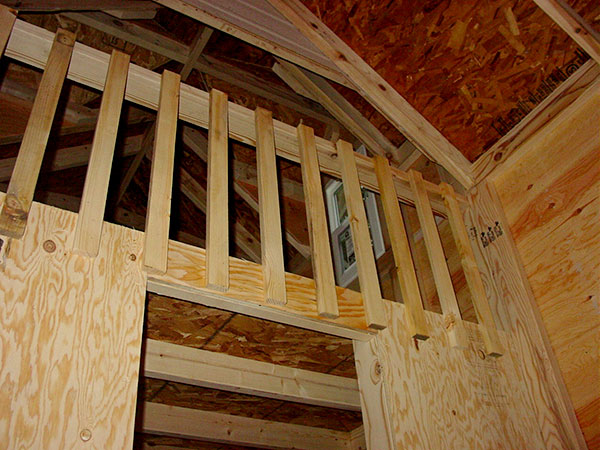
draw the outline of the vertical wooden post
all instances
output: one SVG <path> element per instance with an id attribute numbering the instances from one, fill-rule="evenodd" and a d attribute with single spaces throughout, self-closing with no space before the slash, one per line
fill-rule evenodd
<path id="1" fill-rule="evenodd" d="M 169 231 L 175 148 L 179 103 L 180 75 L 165 70 L 162 75 L 154 147 L 145 231 L 144 264 L 146 269 L 152 272 L 163 273 L 167 271 L 167 260 Z"/>
<path id="2" fill-rule="evenodd" d="M 92 147 L 75 233 L 73 248 L 77 252 L 87 256 L 93 257 L 97 256 L 101 236 L 109 182 L 115 144 L 127 78 L 130 58 L 127 54 L 113 50 L 110 61 Z"/>
<path id="3" fill-rule="evenodd" d="M 65 30 L 59 29 L 56 34 L 46 67 L 40 83 L 23 138 L 19 152 L 8 188 L 4 204 L 0 213 L 0 233 L 17 239 L 23 236 L 27 222 L 28 213 L 32 202 L 48 138 L 61 91 L 70 61 L 75 38 L 74 34 Z"/>
<path id="4" fill-rule="evenodd" d="M 13 26 L 16 19 L 16 15 L 15 11 L 3 5 L 0 5 L 0 55 L 2 55 L 4 51 L 9 38 L 12 31 Z"/>
<path id="5" fill-rule="evenodd" d="M 206 227 L 206 284 L 209 288 L 225 292 L 229 287 L 229 245 L 228 202 L 228 102 L 227 95 L 220 91 L 212 89 L 210 93 L 210 100 L 208 148 L 208 177 Z"/>
<path id="6" fill-rule="evenodd" d="M 354 247 L 359 280 L 363 299 L 367 324 L 371 329 L 382 329 L 386 327 L 386 316 L 379 285 L 376 265 L 362 195 L 353 148 L 351 144 L 342 140 L 338 140 L 336 146 L 341 164 L 343 187 L 348 212 L 349 220 Z"/>
<path id="7" fill-rule="evenodd" d="M 316 288 L 317 311 L 321 317 L 336 318 L 340 315 L 337 300 L 335 278 L 327 222 L 327 218 L 324 201 L 317 153 L 313 129 L 301 124 L 297 129 L 306 212 L 311 250 L 311 258 Z"/>
<path id="8" fill-rule="evenodd" d="M 390 168 L 388 161 L 384 157 L 375 156 L 375 171 L 377 176 L 381 198 L 388 228 L 395 264 L 394 277 L 398 280 L 406 308 L 406 315 L 409 332 L 413 338 L 425 340 L 429 337 L 429 333 L 426 320 L 409 243 L 404 221 L 401 214 Z"/>
<path id="9" fill-rule="evenodd" d="M 267 303 L 282 304 L 286 303 L 285 269 L 284 264 L 278 184 L 272 113 L 264 108 L 256 108 L 255 117 L 258 186 L 262 268 L 263 272 L 265 298 Z"/>
<path id="10" fill-rule="evenodd" d="M 481 277 L 470 242 L 463 219 L 461 211 L 452 186 L 446 183 L 441 183 L 442 195 L 447 208 L 449 222 L 456 244 L 467 283 L 472 296 L 473 303 L 480 326 L 488 355 L 497 357 L 502 355 L 503 351 L 492 313 Z"/>
<path id="11" fill-rule="evenodd" d="M 454 290 L 446 260 L 427 192 L 424 185 L 422 175 L 414 170 L 409 170 L 409 177 L 410 184 L 415 196 L 415 205 L 423 233 L 423 236 L 440 301 L 445 318 L 445 323 L 450 341 L 452 347 L 467 348 L 467 338 Z"/>

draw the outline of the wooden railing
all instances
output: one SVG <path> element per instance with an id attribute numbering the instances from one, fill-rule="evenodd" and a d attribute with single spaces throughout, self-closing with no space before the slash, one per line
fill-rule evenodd
<path id="1" fill-rule="evenodd" d="M 320 174 L 324 172 L 342 178 L 356 258 L 366 326 L 372 330 L 381 330 L 387 327 L 386 311 L 380 288 L 361 191 L 361 185 L 380 193 L 388 226 L 397 275 L 404 299 L 406 323 L 412 337 L 425 341 L 430 335 L 406 232 L 398 202 L 399 198 L 416 206 L 447 330 L 453 347 L 465 348 L 468 342 L 434 216 L 434 210 L 448 217 L 460 257 L 488 354 L 498 356 L 502 354 L 500 341 L 464 222 L 461 208 L 467 202 L 447 184 L 436 185 L 424 180 L 419 172 L 394 170 L 383 157 L 370 158 L 357 154 L 348 142 L 339 140 L 332 151 L 315 135 L 312 129 L 303 125 L 297 127 L 295 141 L 291 145 L 289 136 L 281 143 L 284 125 L 273 121 L 271 112 L 259 108 L 253 114 L 254 134 L 257 156 L 262 262 L 262 303 L 267 307 L 282 308 L 290 298 L 288 279 L 291 275 L 285 273 L 275 157 L 279 155 L 300 162 L 302 173 L 314 273 L 314 300 L 320 321 L 335 321 L 341 318 L 338 289 L 335 282 Z M 75 35 L 60 29 L 55 36 L 0 214 L 0 234 L 16 239 L 23 236 L 57 103 L 73 53 Z M 135 80 L 128 79 L 138 68 L 130 64 L 128 55 L 113 50 L 105 76 L 104 91 L 73 243 L 73 251 L 92 258 L 98 254 L 117 130 L 123 101 Z M 230 276 L 237 268 L 231 267 L 233 259 L 228 254 L 228 140 L 231 135 L 241 138 L 238 109 L 235 133 L 228 128 L 232 115 L 226 93 L 212 89 L 207 110 L 201 113 L 208 116 L 208 167 L 206 247 L 204 255 L 204 290 L 238 299 L 245 288 L 238 283 L 232 287 Z M 181 84 L 179 75 L 164 70 L 161 80 L 145 233 L 144 264 L 148 272 L 157 276 L 168 275 L 170 244 L 168 240 L 177 124 L 183 113 L 180 92 L 190 96 L 193 88 Z"/>

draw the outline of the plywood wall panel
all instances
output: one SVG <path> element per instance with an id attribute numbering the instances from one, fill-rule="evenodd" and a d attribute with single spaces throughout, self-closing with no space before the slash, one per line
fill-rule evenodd
<path id="1" fill-rule="evenodd" d="M 0 447 L 5 448 L 71 448 L 120 449 L 132 445 L 144 309 L 145 277 L 140 267 L 141 235 L 121 227 L 105 223 L 99 255 L 93 259 L 71 254 L 76 215 L 59 209 L 33 204 L 26 233 L 22 240 L 13 240 L 4 268 L 0 273 L 0 406 Z"/>

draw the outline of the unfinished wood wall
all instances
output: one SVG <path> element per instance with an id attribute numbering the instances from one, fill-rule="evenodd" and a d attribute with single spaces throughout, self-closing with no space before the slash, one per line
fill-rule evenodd
<path id="1" fill-rule="evenodd" d="M 600 362 L 598 352 L 600 341 L 600 313 L 598 309 L 600 231 L 599 209 L 600 169 L 600 83 L 596 82 L 588 91 L 521 147 L 513 160 L 507 160 L 507 166 L 494 181 L 551 343 L 589 448 L 600 448 Z"/>
<path id="2" fill-rule="evenodd" d="M 142 234 L 115 225 L 105 224 L 98 257 L 91 259 L 71 253 L 76 218 L 75 214 L 35 203 L 32 208 L 25 236 L 20 240 L 12 240 L 9 253 L 0 272 L 0 444 L 1 448 L 86 448 L 91 449 L 132 448 L 144 309 L 146 280 L 141 268 Z M 0 203 L 4 202 L 4 194 L 0 194 Z"/>

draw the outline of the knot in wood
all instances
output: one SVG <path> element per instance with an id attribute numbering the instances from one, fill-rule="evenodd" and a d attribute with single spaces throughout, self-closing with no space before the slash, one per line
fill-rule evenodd
<path id="1" fill-rule="evenodd" d="M 370 373 L 372 381 L 374 384 L 378 384 L 381 380 L 382 373 L 383 369 L 382 366 L 378 360 L 374 360 L 372 364 Z"/>

